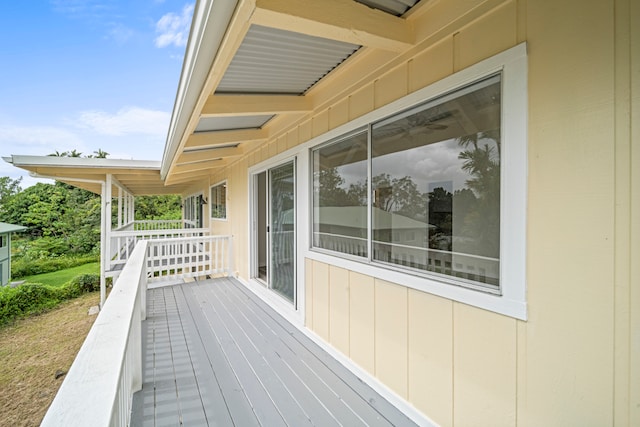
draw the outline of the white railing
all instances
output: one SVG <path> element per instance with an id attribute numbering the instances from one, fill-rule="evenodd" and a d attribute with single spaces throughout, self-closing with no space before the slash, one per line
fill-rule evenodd
<path id="1" fill-rule="evenodd" d="M 421 270 L 444 274 L 471 280 L 476 280 L 491 284 L 497 284 L 500 266 L 499 259 L 469 254 L 380 241 L 373 241 L 374 259 L 392 264 L 401 265 Z M 351 255 L 366 257 L 368 249 L 367 239 L 327 233 L 316 233 L 314 235 L 314 246 Z"/>
<path id="2" fill-rule="evenodd" d="M 136 247 L 116 282 L 110 294 L 85 340 L 54 400 L 43 419 L 41 426 L 125 426 L 129 424 L 133 393 L 141 389 L 142 385 L 141 324 L 146 316 L 146 291 L 147 277 L 146 264 L 147 242 L 141 242 Z"/>
<path id="3" fill-rule="evenodd" d="M 229 274 L 232 270 L 231 255 L 232 248 L 230 236 L 202 236 L 185 238 L 144 240 L 137 243 L 88 335 L 43 420 L 42 426 L 128 426 L 130 421 L 133 394 L 142 388 L 141 322 L 146 318 L 146 289 L 149 282 L 181 278 Z"/>
<path id="4" fill-rule="evenodd" d="M 189 277 L 199 277 L 231 274 L 232 268 L 231 260 L 232 248 L 230 236 L 200 236 L 175 239 L 163 239 L 149 240 L 147 252 L 147 269 L 149 282 L 183 279 Z"/>
<path id="5" fill-rule="evenodd" d="M 189 228 L 193 228 L 193 221 L 181 220 L 140 220 L 132 221 L 112 230 L 113 232 L 128 231 L 136 230 L 137 231 L 160 230 L 169 230 Z"/>
<path id="6" fill-rule="evenodd" d="M 116 271 L 127 262 L 137 242 L 141 240 L 170 239 L 196 237 L 209 235 L 210 231 L 206 228 L 181 228 L 177 229 L 173 228 L 156 228 L 158 229 L 138 230 L 115 231 L 110 234 L 110 246 L 111 252 L 109 257 L 110 261 L 108 271 Z"/>
<path id="7" fill-rule="evenodd" d="M 188 228 L 186 224 L 191 222 L 189 221 L 183 220 L 137 220 L 133 222 L 134 230 L 140 231 L 155 230 L 168 230 Z"/>

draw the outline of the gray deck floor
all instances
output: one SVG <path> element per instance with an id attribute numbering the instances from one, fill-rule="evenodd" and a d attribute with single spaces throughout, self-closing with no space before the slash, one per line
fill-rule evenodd
<path id="1" fill-rule="evenodd" d="M 150 289 L 147 296 L 147 319 L 143 323 L 143 389 L 134 396 L 132 426 L 302 426 L 307 425 L 330 426 L 334 425 L 359 426 L 414 425 L 409 419 L 234 279 L 224 278 Z"/>

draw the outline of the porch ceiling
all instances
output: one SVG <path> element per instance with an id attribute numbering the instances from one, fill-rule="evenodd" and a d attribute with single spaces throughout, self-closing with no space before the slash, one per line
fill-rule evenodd
<path id="1" fill-rule="evenodd" d="M 33 176 L 53 179 L 99 194 L 101 193 L 101 182 L 106 182 L 106 174 L 111 174 L 115 181 L 135 196 L 142 195 L 182 194 L 185 184 L 166 185 L 160 177 L 160 162 L 154 161 L 59 157 L 47 156 L 24 156 L 14 155 L 3 159 L 10 164 L 30 172 Z"/>
<path id="2" fill-rule="evenodd" d="M 358 51 L 372 49 L 401 53 L 413 46 L 414 38 L 412 27 L 403 16 L 419 0 L 299 0 L 292 2 L 277 0 L 242 0 L 216 1 L 200 1 L 194 15 L 195 24 L 190 37 L 161 169 L 161 175 L 170 184 L 196 180 L 252 150 L 270 138 L 274 124 L 286 120 L 296 120 L 314 111 L 318 103 L 314 91 L 319 82 L 331 79 L 333 74 Z"/>

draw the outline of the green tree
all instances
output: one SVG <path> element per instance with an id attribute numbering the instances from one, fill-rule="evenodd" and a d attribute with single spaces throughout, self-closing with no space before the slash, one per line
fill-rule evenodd
<path id="1" fill-rule="evenodd" d="M 86 156 L 89 158 L 108 158 L 106 157 L 110 154 L 100 149 L 97 150 L 93 152 L 94 154 Z"/>
<path id="2" fill-rule="evenodd" d="M 462 169 L 468 173 L 470 178 L 466 180 L 467 187 L 472 190 L 477 199 L 475 205 L 465 218 L 465 234 L 473 238 L 476 243 L 473 252 L 480 255 L 498 258 L 500 247 L 500 139 L 499 128 L 458 138 L 458 144 L 464 149 L 459 153 L 458 158 L 463 161 Z"/>
<path id="3" fill-rule="evenodd" d="M 48 156 L 59 157 L 67 157 L 69 153 L 65 151 L 66 152 L 60 152 L 56 150 L 54 153 L 48 154 Z"/>
<path id="4" fill-rule="evenodd" d="M 181 204 L 181 197 L 177 195 L 158 195 L 154 196 L 138 196 L 135 200 L 135 220 L 162 220 L 181 219 L 182 215 Z"/>
<path id="5" fill-rule="evenodd" d="M 77 254 L 89 253 L 97 247 L 100 239 L 100 198 L 93 193 L 61 183 L 50 184 L 39 183 L 18 193 L 3 207 L 3 220 L 29 227 L 27 236 L 33 239 L 45 239 L 36 246 L 41 252 L 56 255 L 61 255 L 66 253 Z"/>
<path id="6" fill-rule="evenodd" d="M 0 218 L 3 218 L 3 214 L 5 205 L 9 203 L 12 198 L 21 191 L 20 184 L 22 180 L 22 176 L 17 179 L 12 179 L 9 177 L 0 177 Z"/>
<path id="7" fill-rule="evenodd" d="M 340 175 L 337 168 L 327 168 L 319 171 L 317 177 L 318 187 L 315 189 L 317 197 L 319 201 L 319 206 L 325 207 L 328 206 L 347 206 L 347 192 L 342 188 L 344 184 L 344 180 Z"/>

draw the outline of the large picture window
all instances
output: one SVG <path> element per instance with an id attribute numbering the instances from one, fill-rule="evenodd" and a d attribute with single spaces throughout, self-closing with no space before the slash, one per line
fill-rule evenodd
<path id="1" fill-rule="evenodd" d="M 368 262 L 481 288 L 500 289 L 501 134 L 502 100 L 501 77 L 498 73 L 417 106 L 370 124 L 364 129 L 312 150 L 313 176 L 313 247 L 360 258 Z"/>
<path id="2" fill-rule="evenodd" d="M 495 286 L 499 286 L 500 220 L 500 136 L 501 98 L 500 75 L 485 80 L 434 101 L 389 118 L 372 126 L 371 160 L 373 260 Z"/>

